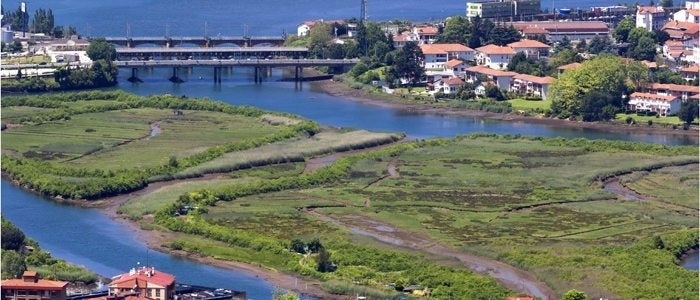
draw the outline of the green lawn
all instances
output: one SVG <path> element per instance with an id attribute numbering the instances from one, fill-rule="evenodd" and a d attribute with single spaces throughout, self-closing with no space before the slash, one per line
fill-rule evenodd
<path id="1" fill-rule="evenodd" d="M 652 124 L 675 125 L 682 126 L 683 122 L 676 116 L 661 117 L 651 116 L 639 116 L 635 114 L 627 114 L 619 113 L 621 114 L 616 114 L 615 121 L 623 123 L 627 123 L 626 119 L 629 117 L 633 118 L 637 124 L 644 125 L 648 124 L 648 121 L 652 121 Z"/>
<path id="2" fill-rule="evenodd" d="M 543 111 L 550 109 L 551 104 L 551 100 L 546 99 L 544 100 L 528 100 L 520 98 L 515 99 L 507 100 L 512 106 L 514 110 L 533 111 L 538 110 L 538 109 Z"/>

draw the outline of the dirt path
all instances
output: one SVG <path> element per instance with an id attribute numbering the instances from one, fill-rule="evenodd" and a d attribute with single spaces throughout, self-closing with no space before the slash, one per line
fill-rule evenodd
<path id="1" fill-rule="evenodd" d="M 389 146 L 394 145 L 398 143 L 406 142 L 408 139 L 405 138 L 396 142 L 380 145 L 372 147 L 354 150 L 333 153 L 312 158 L 307 160 L 305 168 L 303 172 L 308 173 L 320 168 L 331 164 L 340 158 L 362 152 L 370 151 L 383 148 Z"/>
<path id="2" fill-rule="evenodd" d="M 545 284 L 537 279 L 531 274 L 499 261 L 460 252 L 418 234 L 401 230 L 375 220 L 368 219 L 363 216 L 347 216 L 340 220 L 322 214 L 314 210 L 306 210 L 307 213 L 319 219 L 347 229 L 356 234 L 371 237 L 384 243 L 421 251 L 440 256 L 459 260 L 464 266 L 478 273 L 492 277 L 510 289 L 543 299 L 557 299 L 556 293 Z"/>

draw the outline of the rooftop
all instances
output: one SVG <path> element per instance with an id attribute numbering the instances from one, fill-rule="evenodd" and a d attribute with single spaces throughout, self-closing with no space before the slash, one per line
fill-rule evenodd
<path id="1" fill-rule="evenodd" d="M 573 69 L 577 68 L 581 66 L 581 63 L 575 63 L 577 62 L 573 63 L 572 63 L 558 67 L 557 69 L 560 70 L 566 70 Z"/>
<path id="2" fill-rule="evenodd" d="M 664 11 L 663 7 L 647 6 L 638 6 L 637 9 L 637 13 L 640 14 L 649 14 L 664 13 Z"/>
<path id="3" fill-rule="evenodd" d="M 463 61 L 457 59 L 453 59 L 445 63 L 445 66 L 450 67 L 454 67 L 464 63 Z"/>
<path id="4" fill-rule="evenodd" d="M 631 95 L 631 98 L 640 98 L 652 100 L 659 100 L 667 102 L 670 102 L 675 100 L 679 98 L 675 96 L 670 96 L 657 94 L 645 93 L 636 92 Z"/>
<path id="5" fill-rule="evenodd" d="M 68 284 L 68 282 L 38 279 L 36 272 L 32 271 L 25 271 L 21 279 L 10 279 L 1 281 L 0 286 L 3 289 L 13 289 L 36 290 L 61 290 L 65 289 Z"/>
<path id="6" fill-rule="evenodd" d="M 649 85 L 648 86 L 649 89 L 658 90 L 666 90 L 680 92 L 696 93 L 700 93 L 699 87 L 695 86 L 684 85 L 672 84 L 667 84 L 653 83 Z"/>
<path id="7" fill-rule="evenodd" d="M 541 77 L 532 75 L 524 74 L 519 74 L 512 77 L 515 79 L 524 80 L 522 81 L 527 81 L 543 85 L 546 84 L 550 84 L 553 82 L 554 78 L 549 76 Z"/>
<path id="8" fill-rule="evenodd" d="M 518 75 L 518 73 L 506 71 L 495 70 L 485 66 L 472 66 L 474 67 L 467 68 L 466 71 L 474 73 L 478 73 L 490 76 L 500 77 L 503 76 L 512 77 Z"/>
<path id="9" fill-rule="evenodd" d="M 125 288 L 132 288 L 136 284 L 140 286 L 145 286 L 145 283 L 150 282 L 163 286 L 167 286 L 175 283 L 175 277 L 172 275 L 161 271 L 157 271 L 153 268 L 148 268 L 144 267 L 140 269 L 133 269 L 128 273 L 115 276 L 110 284 L 110 287 L 114 286 L 120 288 L 126 284 Z"/>
<path id="10" fill-rule="evenodd" d="M 523 40 L 516 42 L 508 44 L 509 47 L 514 48 L 550 48 L 550 46 L 541 42 L 537 41 L 538 40 L 523 39 Z"/>
<path id="11" fill-rule="evenodd" d="M 425 44 L 420 46 L 421 50 L 422 50 L 423 54 L 444 54 L 450 52 L 470 52 L 474 51 L 474 50 L 466 46 L 459 44 Z"/>
<path id="12" fill-rule="evenodd" d="M 533 21 L 531 22 L 510 22 L 507 24 L 513 25 L 516 29 L 525 33 L 541 33 L 564 32 L 608 32 L 609 30 L 606 24 L 601 21 L 568 21 L 564 22 L 546 21 Z"/>
<path id="13" fill-rule="evenodd" d="M 498 54 L 508 54 L 513 55 L 516 53 L 511 47 L 505 46 L 499 46 L 492 44 L 488 44 L 490 45 L 483 46 L 476 49 L 478 51 L 489 55 Z"/>

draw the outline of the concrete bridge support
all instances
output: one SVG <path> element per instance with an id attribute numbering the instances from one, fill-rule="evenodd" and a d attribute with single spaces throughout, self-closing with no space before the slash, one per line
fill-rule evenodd
<path id="1" fill-rule="evenodd" d="M 297 66 L 295 68 L 295 82 L 300 82 L 303 78 L 303 67 Z"/>
<path id="2" fill-rule="evenodd" d="M 139 78 L 138 77 L 138 69 L 136 68 L 132 68 L 131 71 L 131 78 L 130 76 L 127 80 L 130 82 L 135 83 L 139 83 L 144 81 Z"/>
<path id="3" fill-rule="evenodd" d="M 178 72 L 178 67 L 173 67 L 173 70 L 172 75 L 169 79 L 171 82 L 176 83 L 181 83 L 185 81 L 180 78 L 179 78 L 177 74 Z"/>
<path id="4" fill-rule="evenodd" d="M 221 67 L 214 67 L 214 82 L 215 84 L 219 84 L 221 83 L 222 69 Z"/>

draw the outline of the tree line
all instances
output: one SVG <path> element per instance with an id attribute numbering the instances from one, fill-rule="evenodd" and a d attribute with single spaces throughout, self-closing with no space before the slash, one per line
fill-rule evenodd
<path id="1" fill-rule="evenodd" d="M 2 26 L 11 25 L 12 29 L 16 31 L 22 31 L 26 27 L 29 32 L 36 33 L 42 33 L 55 38 L 66 38 L 78 33 L 74 26 L 64 26 L 56 25 L 54 16 L 51 9 L 40 8 L 35 11 L 33 17 L 30 18 L 29 12 L 22 12 L 21 5 L 16 8 L 16 10 L 8 12 L 4 11 L 4 6 L 0 6 L 3 15 Z"/>

